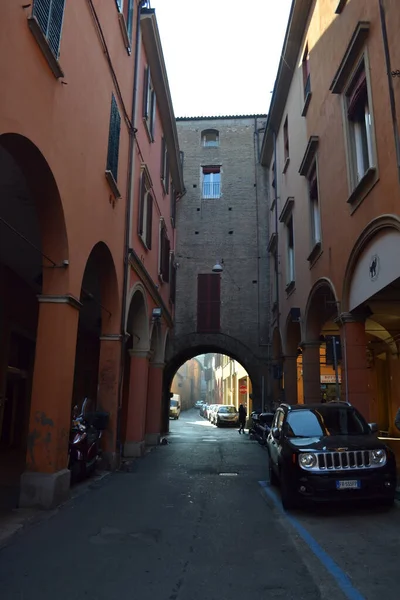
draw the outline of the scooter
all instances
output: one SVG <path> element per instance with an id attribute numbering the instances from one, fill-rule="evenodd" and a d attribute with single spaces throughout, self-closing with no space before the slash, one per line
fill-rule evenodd
<path id="1" fill-rule="evenodd" d="M 87 413 L 88 398 L 85 398 L 80 415 L 76 406 L 73 410 L 69 444 L 69 458 L 68 467 L 71 472 L 71 482 L 73 482 L 84 479 L 94 472 L 98 461 L 101 460 L 101 440 L 103 432 L 107 428 L 109 414 L 100 412 Z"/>

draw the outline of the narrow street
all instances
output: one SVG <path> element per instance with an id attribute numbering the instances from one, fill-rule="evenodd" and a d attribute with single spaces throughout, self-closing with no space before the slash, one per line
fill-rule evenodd
<path id="1" fill-rule="evenodd" d="M 396 557 L 399 547 L 400 512 L 397 507 L 388 512 L 370 508 L 363 510 L 328 509 L 285 514 L 280 507 L 279 492 L 267 486 L 267 452 L 245 435 L 239 436 L 236 429 L 217 429 L 199 416 L 197 411 L 191 410 L 172 422 L 168 445 L 160 446 L 144 458 L 134 463 L 131 472 L 121 472 L 105 478 L 85 494 L 69 502 L 53 516 L 27 529 L 0 552 L 0 587 L 2 600 L 53 599 L 98 600 L 120 598 L 136 598 L 142 600 L 221 600 L 280 598 L 298 600 L 334 599 L 375 600 L 384 595 L 386 600 L 399 598 Z"/>

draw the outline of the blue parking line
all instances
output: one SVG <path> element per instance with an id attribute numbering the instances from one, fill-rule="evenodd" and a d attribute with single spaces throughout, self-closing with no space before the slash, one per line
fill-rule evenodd
<path id="1" fill-rule="evenodd" d="M 279 511 L 285 515 L 288 520 L 303 540 L 308 546 L 335 580 L 341 590 L 349 600 L 366 600 L 358 590 L 354 588 L 349 578 L 317 542 L 299 522 L 298 520 L 285 511 L 276 495 L 271 491 L 269 482 L 264 481 L 258 481 L 263 489 L 264 493 L 272 500 Z"/>

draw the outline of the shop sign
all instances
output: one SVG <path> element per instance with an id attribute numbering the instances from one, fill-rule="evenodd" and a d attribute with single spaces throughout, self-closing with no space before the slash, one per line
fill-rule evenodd
<path id="1" fill-rule="evenodd" d="M 320 382 L 326 384 L 332 383 L 335 384 L 336 382 L 336 376 L 333 374 L 332 376 L 331 374 L 325 375 L 322 374 L 320 377 Z M 341 383 L 341 376 L 339 373 L 338 378 L 339 383 Z"/>

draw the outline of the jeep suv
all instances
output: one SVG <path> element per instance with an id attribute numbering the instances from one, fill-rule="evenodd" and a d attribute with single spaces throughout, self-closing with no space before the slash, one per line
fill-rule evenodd
<path id="1" fill-rule="evenodd" d="M 368 424 L 358 410 L 343 401 L 321 404 L 288 405 L 283 404 L 277 409 L 267 441 L 269 460 L 270 481 L 272 485 L 280 483 L 282 502 L 284 509 L 294 508 L 303 501 L 330 501 L 359 499 L 366 500 L 377 500 L 387 505 L 392 505 L 395 497 L 396 479 L 396 462 L 393 452 L 373 434 L 377 429 L 376 424 Z"/>

